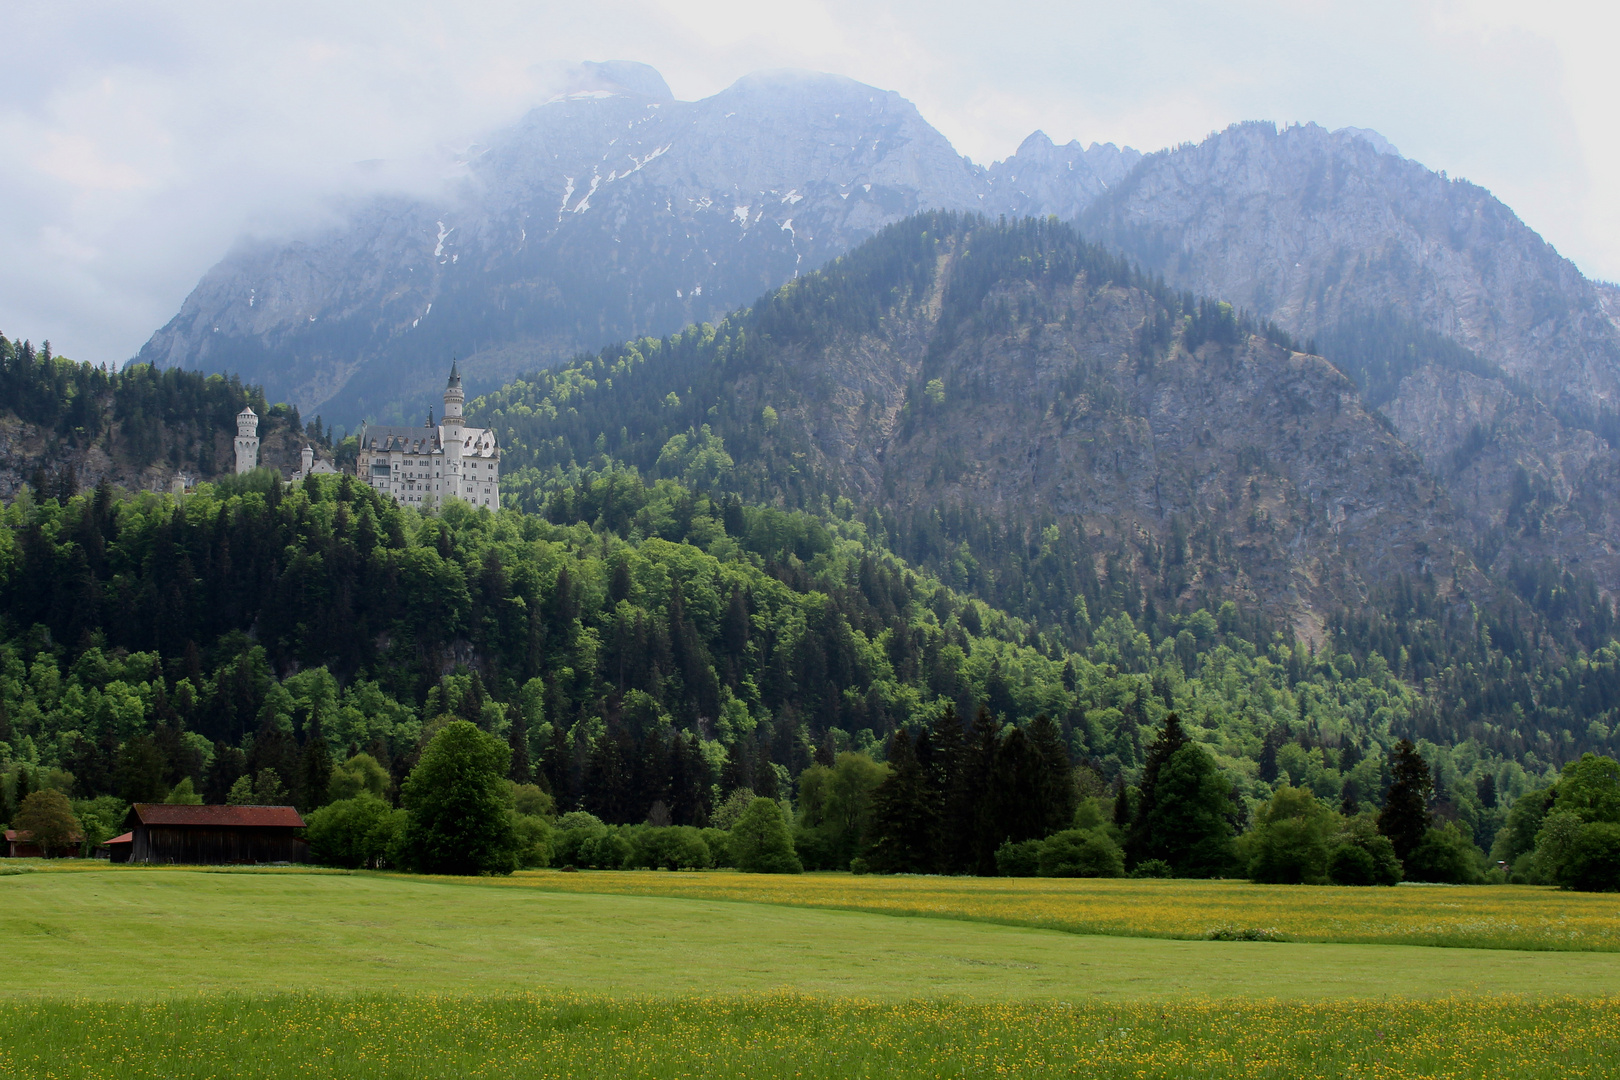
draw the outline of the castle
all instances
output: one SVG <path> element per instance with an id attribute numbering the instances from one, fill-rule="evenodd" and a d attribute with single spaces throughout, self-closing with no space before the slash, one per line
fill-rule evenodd
<path id="1" fill-rule="evenodd" d="M 498 508 L 500 452 L 493 430 L 465 426 L 463 419 L 464 394 L 457 366 L 453 363 L 444 396 L 443 423 L 434 426 L 431 410 L 423 427 L 361 425 L 356 473 L 375 490 L 392 495 L 399 502 L 423 508 L 441 507 L 447 498 L 458 497 L 476 506 Z"/>
<path id="2" fill-rule="evenodd" d="M 357 476 L 375 490 L 391 495 L 396 501 L 423 509 L 441 507 L 447 498 L 458 497 L 474 505 L 498 509 L 500 452 L 493 430 L 465 426 L 463 419 L 464 394 L 457 366 L 454 362 L 444 394 L 443 424 L 434 426 L 431 410 L 423 427 L 362 424 L 358 437 Z M 258 468 L 260 441 L 257 434 L 259 418 L 250 406 L 237 414 L 236 474 L 243 474 Z M 290 479 L 297 481 L 312 473 L 336 473 L 330 462 L 315 459 L 314 449 L 304 446 L 300 468 Z"/>

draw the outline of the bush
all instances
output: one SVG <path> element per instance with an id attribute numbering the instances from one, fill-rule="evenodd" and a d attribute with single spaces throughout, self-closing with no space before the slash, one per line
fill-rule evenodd
<path id="1" fill-rule="evenodd" d="M 1331 853 L 1328 866 L 1328 876 L 1332 884 L 1346 886 L 1371 886 L 1376 884 L 1377 867 L 1372 855 L 1362 848 L 1350 843 L 1341 843 Z"/>
<path id="2" fill-rule="evenodd" d="M 729 832 L 716 828 L 710 827 L 699 830 L 711 856 L 711 864 L 715 867 L 734 867 L 735 863 L 731 853 Z"/>
<path id="3" fill-rule="evenodd" d="M 1246 857 L 1248 875 L 1256 882 L 1290 884 L 1320 884 L 1328 881 L 1328 867 L 1336 818 L 1332 812 L 1320 804 L 1310 790 L 1283 785 L 1259 813 L 1255 828 L 1244 839 L 1240 849 Z"/>
<path id="4" fill-rule="evenodd" d="M 588 865 L 582 857 L 581 850 L 587 841 L 592 841 L 607 831 L 606 825 L 594 815 L 581 811 L 574 811 L 563 815 L 557 820 L 552 841 L 552 863 L 561 866 L 579 866 Z"/>
<path id="5" fill-rule="evenodd" d="M 1620 825 L 1607 822 L 1597 822 L 1583 826 L 1570 846 L 1562 865 L 1558 883 L 1564 889 L 1595 892 L 1610 892 L 1620 890 Z"/>
<path id="6" fill-rule="evenodd" d="M 1448 822 L 1442 826 L 1430 828 L 1408 858 L 1406 865 L 1407 880 L 1451 884 L 1481 884 L 1484 879 L 1481 863 L 1484 857 L 1470 839 L 1461 832 L 1455 824 Z"/>
<path id="7" fill-rule="evenodd" d="M 1375 818 L 1371 814 L 1350 818 L 1329 858 L 1328 877 L 1335 885 L 1393 886 L 1401 880 L 1403 871 L 1390 838 L 1377 831 Z"/>
<path id="8" fill-rule="evenodd" d="M 1042 840 L 1027 840 L 1018 843 L 1004 842 L 995 852 L 995 860 L 998 873 L 1005 877 L 1035 877 L 1041 872 L 1039 863 Z"/>
<path id="9" fill-rule="evenodd" d="M 319 864 L 353 869 L 378 867 L 387 860 L 405 825 L 406 812 L 394 810 L 381 800 L 369 794 L 360 795 L 332 803 L 311 812 L 306 818 L 306 837 L 309 843 L 311 860 Z"/>
<path id="10" fill-rule="evenodd" d="M 575 865 L 588 868 L 611 870 L 623 869 L 632 856 L 631 842 L 618 830 L 604 827 L 601 832 L 588 835 L 581 845 Z"/>
<path id="11" fill-rule="evenodd" d="M 769 873 L 801 873 L 803 868 L 796 854 L 779 806 L 773 799 L 757 797 L 731 828 L 731 845 L 737 868 L 746 872 Z"/>
<path id="12" fill-rule="evenodd" d="M 518 843 L 517 863 L 520 868 L 527 869 L 541 868 L 551 864 L 553 830 L 547 818 L 514 811 L 511 815 L 512 827 Z"/>
<path id="13" fill-rule="evenodd" d="M 818 828 L 807 828 L 800 826 L 794 830 L 793 839 L 795 852 L 804 869 L 816 871 L 850 869 L 850 862 L 842 856 L 843 846 L 825 830 Z"/>
<path id="14" fill-rule="evenodd" d="M 1167 879 L 1171 877 L 1173 872 L 1169 864 L 1162 860 L 1150 859 L 1140 863 L 1129 872 L 1128 877 L 1135 879 Z"/>
<path id="15" fill-rule="evenodd" d="M 644 826 L 633 831 L 631 842 L 632 853 L 628 865 L 653 869 L 690 870 L 706 868 L 712 864 L 712 856 L 700 830 L 690 826 Z"/>
<path id="16" fill-rule="evenodd" d="M 1040 843 L 1038 855 L 1039 874 L 1046 877 L 1121 877 L 1124 873 L 1124 857 L 1120 847 L 1103 827 L 1086 830 L 1068 830 L 1056 833 Z"/>

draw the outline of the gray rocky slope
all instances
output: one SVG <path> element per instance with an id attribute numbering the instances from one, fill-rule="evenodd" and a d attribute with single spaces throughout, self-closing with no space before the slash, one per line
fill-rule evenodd
<path id="1" fill-rule="evenodd" d="M 966 160 L 900 96 L 840 78 L 802 73 L 759 73 L 702 102 L 678 102 L 649 67 L 590 64 L 585 81 L 469 154 L 460 177 L 436 199 L 379 199 L 355 209 L 344 227 L 286 245 L 236 251 L 211 270 L 139 359 L 232 372 L 341 425 L 427 407 L 449 354 L 460 354 L 474 391 L 611 341 L 717 319 L 922 208 L 977 210 L 992 215 L 1058 215 L 1182 289 L 1228 300 L 1309 340 L 1347 372 L 1367 374 L 1345 328 L 1365 319 L 1457 344 L 1451 352 L 1396 347 L 1380 391 L 1362 379 L 1364 393 L 1450 494 L 1476 558 L 1497 570 L 1550 557 L 1620 589 L 1615 510 L 1620 492 L 1620 462 L 1611 443 L 1620 427 L 1620 292 L 1589 281 L 1486 191 L 1408 162 L 1374 132 L 1247 124 L 1147 157 L 1111 146 L 1057 146 L 1037 132 L 1011 158 L 985 169 Z"/>
<path id="2" fill-rule="evenodd" d="M 1010 162 L 987 171 L 964 159 L 904 98 L 844 78 L 798 72 L 761 72 L 701 102 L 675 101 L 658 73 L 639 64 L 592 65 L 578 89 L 542 106 L 468 155 L 462 176 L 437 200 L 380 199 L 354 209 L 344 227 L 283 245 L 237 250 L 208 272 L 174 318 L 151 338 L 138 360 L 238 373 L 270 394 L 344 424 L 428 402 L 450 354 L 458 352 L 473 390 L 625 337 L 671 332 L 693 321 L 712 321 L 859 244 L 882 227 L 925 208 L 1075 215 L 1141 157 L 1111 146 L 1056 146 L 1037 132 Z"/>
<path id="3" fill-rule="evenodd" d="M 1402 158 L 1387 143 L 1356 132 L 1244 123 L 1192 146 L 1153 155 L 1088 207 L 1079 220 L 1087 236 L 1125 253 L 1178 288 L 1228 300 L 1304 338 L 1321 340 L 1323 353 L 1345 366 L 1366 368 L 1351 327 L 1383 327 L 1381 367 L 1363 389 L 1452 494 L 1478 557 L 1500 571 L 1546 559 L 1589 572 L 1610 591 L 1620 586 L 1619 458 L 1611 442 L 1620 431 L 1620 307 L 1613 287 L 1591 282 L 1487 191 Z M 1447 338 L 1464 349 L 1423 350 L 1424 336 Z"/>

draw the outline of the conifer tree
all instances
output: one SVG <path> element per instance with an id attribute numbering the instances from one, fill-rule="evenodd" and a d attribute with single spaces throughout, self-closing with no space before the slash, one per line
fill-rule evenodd
<path id="1" fill-rule="evenodd" d="M 1433 783 L 1429 767 L 1410 739 L 1401 739 L 1390 753 L 1392 781 L 1378 819 L 1378 831 L 1388 837 L 1403 865 L 1422 841 L 1430 825 L 1429 801 L 1433 791 Z"/>
<path id="2" fill-rule="evenodd" d="M 531 784 L 534 778 L 528 748 L 528 732 L 527 723 L 520 710 L 516 710 L 508 734 L 508 742 L 512 755 L 509 778 L 519 784 Z"/>
<path id="3" fill-rule="evenodd" d="M 1030 723 L 1027 735 L 1034 760 L 1043 819 L 1041 831 L 1042 836 L 1071 827 L 1078 804 L 1078 794 L 1074 779 L 1074 768 L 1058 726 L 1043 712 Z"/>
<path id="4" fill-rule="evenodd" d="M 318 712 L 312 712 L 308 723 L 299 776 L 300 806 L 306 812 L 327 804 L 332 765 L 329 747 L 321 726 Z"/>
<path id="5" fill-rule="evenodd" d="M 1133 811 L 1125 846 L 1128 860 L 1131 864 L 1162 857 L 1158 852 L 1159 840 L 1151 834 L 1150 822 L 1154 819 L 1158 804 L 1158 775 L 1173 755 L 1189 742 L 1176 712 L 1170 712 L 1165 718 L 1162 728 L 1149 749 Z"/>
<path id="6" fill-rule="evenodd" d="M 905 729 L 896 730 L 890 744 L 888 759 L 891 772 L 874 793 L 870 838 L 866 858 L 869 869 L 879 873 L 929 873 L 936 867 L 940 818 L 938 797 Z"/>

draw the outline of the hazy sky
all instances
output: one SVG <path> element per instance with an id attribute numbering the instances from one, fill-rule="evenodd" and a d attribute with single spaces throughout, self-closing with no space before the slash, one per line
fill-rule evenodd
<path id="1" fill-rule="evenodd" d="M 1156 149 L 1250 118 L 1376 128 L 1409 157 L 1488 187 L 1591 276 L 1620 279 L 1620 147 L 1614 43 L 1620 35 L 1620 5 L 1546 0 L 1512 3 L 1489 0 L 1232 0 L 1217 4 L 1168 0 L 965 3 L 958 0 L 797 0 L 789 5 L 726 0 L 588 0 L 569 3 L 393 0 L 245 5 L 134 0 L 6 1 L 0 15 L 6 57 L 0 68 L 0 332 L 52 341 L 59 353 L 97 362 L 126 360 L 173 313 L 200 276 L 237 238 L 310 229 L 339 197 L 376 184 L 422 182 L 443 149 L 464 146 L 546 98 L 567 68 L 583 59 L 636 59 L 658 67 L 680 99 L 702 98 L 756 68 L 800 67 L 837 72 L 902 94 L 976 162 L 1008 156 L 1030 131 Z"/>

